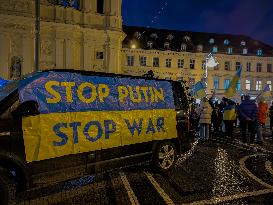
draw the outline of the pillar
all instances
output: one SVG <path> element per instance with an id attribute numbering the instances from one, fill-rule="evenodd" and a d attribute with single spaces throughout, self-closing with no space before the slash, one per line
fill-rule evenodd
<path id="1" fill-rule="evenodd" d="M 72 69 L 74 68 L 73 63 L 73 43 L 71 39 L 65 39 L 65 68 L 68 69 Z"/>
<path id="2" fill-rule="evenodd" d="M 64 47 L 64 39 L 60 38 L 57 38 L 56 41 L 56 68 L 59 69 L 63 69 L 64 67 L 64 56 L 65 58 L 64 54 L 65 56 Z"/>
<path id="3" fill-rule="evenodd" d="M 22 40 L 22 55 L 23 59 L 22 66 L 22 74 L 24 75 L 30 73 L 34 71 L 34 37 L 33 37 L 28 34 L 29 35 L 23 35 Z"/>
<path id="4" fill-rule="evenodd" d="M 9 56 L 10 40 L 8 36 L 4 34 L 0 34 L 0 77 L 5 78 L 3 79 L 8 79 L 9 77 Z"/>

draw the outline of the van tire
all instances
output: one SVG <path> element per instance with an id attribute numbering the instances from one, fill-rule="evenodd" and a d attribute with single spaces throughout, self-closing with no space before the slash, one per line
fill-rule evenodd
<path id="1" fill-rule="evenodd" d="M 171 169 L 175 165 L 177 158 L 177 149 L 175 145 L 170 141 L 166 141 L 161 143 L 157 146 L 153 155 L 153 162 L 157 169 L 158 167 L 159 171 L 165 172 Z"/>
<path id="2" fill-rule="evenodd" d="M 15 184 L 10 177 L 8 171 L 3 168 L 0 167 L 0 193 L 1 205 L 6 205 L 15 204 L 16 189 Z"/>

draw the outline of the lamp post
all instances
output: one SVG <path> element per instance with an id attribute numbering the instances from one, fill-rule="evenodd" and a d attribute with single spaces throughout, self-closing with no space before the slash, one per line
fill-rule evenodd
<path id="1" fill-rule="evenodd" d="M 36 72 L 39 71 L 39 65 L 40 49 L 40 0 L 35 0 L 35 70 Z"/>
<path id="2" fill-rule="evenodd" d="M 209 53 L 207 57 L 206 56 L 205 67 L 205 76 L 204 80 L 206 93 L 208 93 L 207 90 L 207 84 L 208 72 L 208 68 L 212 68 L 216 67 L 219 63 L 216 61 L 216 57 L 214 57 L 212 53 Z"/>

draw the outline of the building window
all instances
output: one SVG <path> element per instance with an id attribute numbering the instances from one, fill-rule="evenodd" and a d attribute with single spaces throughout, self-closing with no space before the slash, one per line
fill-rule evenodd
<path id="1" fill-rule="evenodd" d="M 224 41 L 224 45 L 229 45 L 229 40 L 225 39 Z"/>
<path id="2" fill-rule="evenodd" d="M 159 57 L 153 57 L 153 67 L 159 67 Z"/>
<path id="3" fill-rule="evenodd" d="M 146 66 L 147 58 L 146 56 L 141 56 L 140 59 L 140 65 L 142 66 Z"/>
<path id="4" fill-rule="evenodd" d="M 164 44 L 164 48 L 168 50 L 169 48 L 170 50 L 170 43 L 169 42 L 165 42 Z"/>
<path id="5" fill-rule="evenodd" d="M 214 85 L 214 89 L 219 89 L 219 79 L 220 78 L 216 77 L 213 79 Z"/>
<path id="6" fill-rule="evenodd" d="M 183 80 L 183 78 L 182 77 L 178 77 L 177 80 L 178 82 L 182 82 Z"/>
<path id="7" fill-rule="evenodd" d="M 150 49 L 152 49 L 153 45 L 153 42 L 152 41 L 148 41 L 147 43 L 147 47 Z"/>
<path id="8" fill-rule="evenodd" d="M 261 63 L 257 63 L 256 72 L 262 72 L 262 64 Z"/>
<path id="9" fill-rule="evenodd" d="M 249 62 L 247 62 L 246 66 L 246 70 L 247 72 L 251 72 L 251 63 Z"/>
<path id="10" fill-rule="evenodd" d="M 228 71 L 230 70 L 230 61 L 225 61 L 224 69 Z"/>
<path id="11" fill-rule="evenodd" d="M 225 79 L 224 82 L 224 88 L 226 91 L 229 87 L 231 80 L 229 79 Z"/>
<path id="12" fill-rule="evenodd" d="M 228 47 L 227 52 L 227 54 L 232 54 L 232 47 Z"/>
<path id="13" fill-rule="evenodd" d="M 246 42 L 245 41 L 241 41 L 241 45 L 244 46 L 246 45 Z"/>
<path id="14" fill-rule="evenodd" d="M 212 51 L 213 53 L 217 53 L 218 51 L 218 47 L 217 46 L 213 46 Z"/>
<path id="15" fill-rule="evenodd" d="M 272 90 L 272 81 L 267 81 L 267 85 L 269 85 L 269 88 L 271 92 Z"/>
<path id="16" fill-rule="evenodd" d="M 262 81 L 261 80 L 257 80 L 256 83 L 256 90 L 258 91 L 262 90 Z"/>
<path id="17" fill-rule="evenodd" d="M 171 59 L 166 59 L 166 66 L 167 68 L 171 68 Z"/>
<path id="18" fill-rule="evenodd" d="M 102 14 L 104 13 L 104 0 L 97 0 L 97 13 Z"/>
<path id="19" fill-rule="evenodd" d="M 134 66 L 134 56 L 127 56 L 127 65 L 130 66 Z"/>
<path id="20" fill-rule="evenodd" d="M 194 59 L 190 59 L 190 69 L 195 69 L 195 60 Z"/>
<path id="21" fill-rule="evenodd" d="M 262 56 L 262 49 L 258 49 L 257 51 L 257 55 L 260 56 Z"/>
<path id="22" fill-rule="evenodd" d="M 241 67 L 241 63 L 240 62 L 236 62 L 236 71 L 240 69 Z"/>
<path id="23" fill-rule="evenodd" d="M 182 51 L 186 51 L 187 45 L 183 43 L 182 45 L 181 43 L 181 49 Z"/>
<path id="24" fill-rule="evenodd" d="M 267 72 L 272 72 L 272 64 L 267 64 Z"/>
<path id="25" fill-rule="evenodd" d="M 250 80 L 246 80 L 246 90 L 251 90 L 251 81 Z"/>
<path id="26" fill-rule="evenodd" d="M 193 87 L 195 84 L 195 78 L 189 77 L 189 84 L 188 82 L 189 88 L 193 88 Z"/>
<path id="27" fill-rule="evenodd" d="M 178 68 L 183 68 L 184 66 L 184 59 L 178 59 Z"/>
<path id="28" fill-rule="evenodd" d="M 96 59 L 104 59 L 104 57 L 103 52 L 96 52 Z"/>
<path id="29" fill-rule="evenodd" d="M 202 52 L 203 50 L 203 45 L 198 45 L 197 48 L 197 52 Z"/>
<path id="30" fill-rule="evenodd" d="M 201 64 L 203 70 L 207 69 L 206 68 L 206 61 L 204 59 L 202 62 L 202 66 Z"/>
<path id="31" fill-rule="evenodd" d="M 248 49 L 246 48 L 243 49 L 243 53 L 245 56 L 248 52 Z"/>
<path id="32" fill-rule="evenodd" d="M 216 41 L 212 38 L 209 39 L 209 44 L 214 44 L 215 42 Z"/>
<path id="33" fill-rule="evenodd" d="M 62 1 L 58 0 L 48 0 L 49 3 L 56 5 L 63 5 L 65 7 L 71 7 L 78 10 L 80 9 L 80 1 L 78 0 L 71 1 L 65 0 Z"/>
<path id="34" fill-rule="evenodd" d="M 236 84 L 236 89 L 238 92 L 241 88 L 240 80 L 238 80 Z"/>

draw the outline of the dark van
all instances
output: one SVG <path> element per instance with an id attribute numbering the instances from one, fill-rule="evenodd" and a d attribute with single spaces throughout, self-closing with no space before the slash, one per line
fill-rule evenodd
<path id="1" fill-rule="evenodd" d="M 140 77 L 136 77 L 83 71 L 63 70 L 53 70 L 35 73 L 20 80 L 11 82 L 0 88 L 0 203 L 5 204 L 15 196 L 16 191 L 22 191 L 47 184 L 51 184 L 66 180 L 123 166 L 151 160 L 156 167 L 163 171 L 169 170 L 176 163 L 177 155 L 188 149 L 192 140 L 188 133 L 188 100 L 183 83 L 177 82 Z"/>

